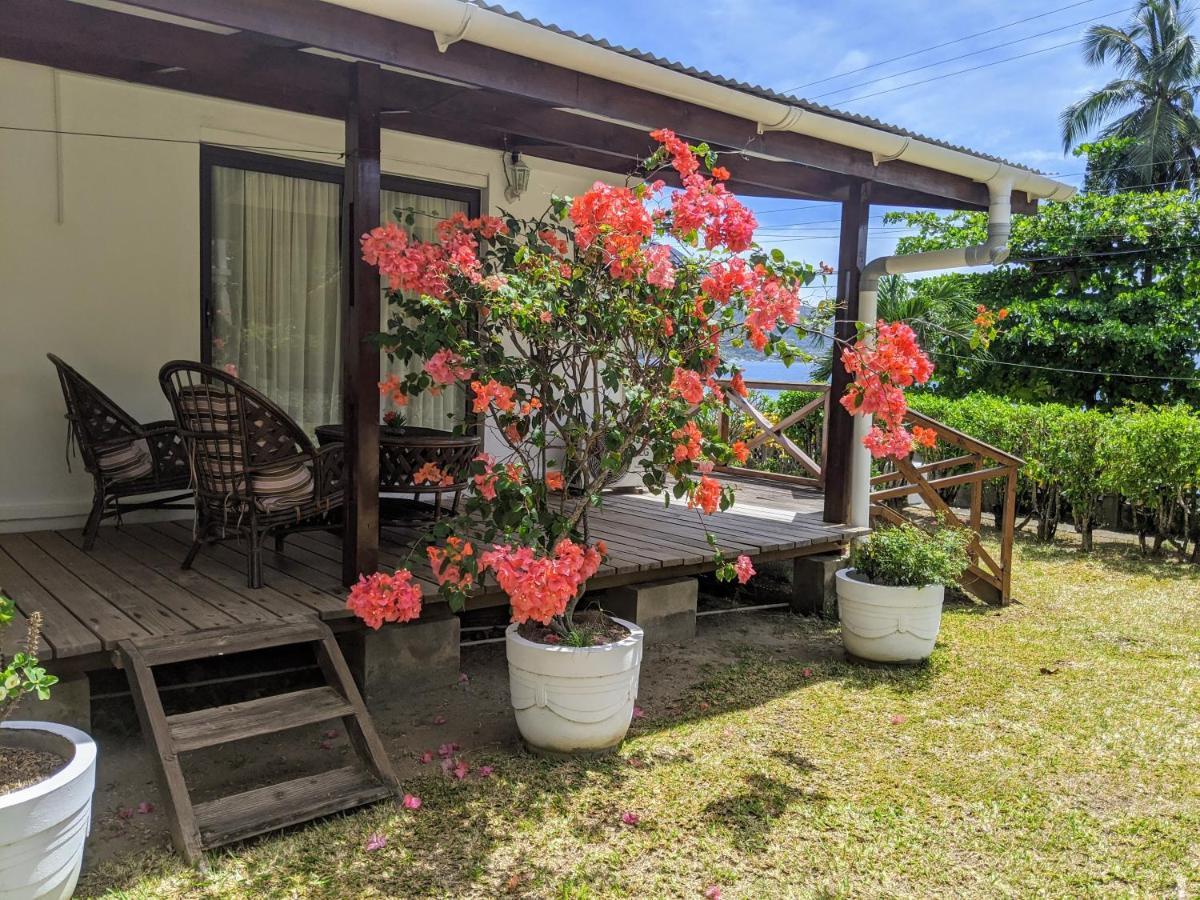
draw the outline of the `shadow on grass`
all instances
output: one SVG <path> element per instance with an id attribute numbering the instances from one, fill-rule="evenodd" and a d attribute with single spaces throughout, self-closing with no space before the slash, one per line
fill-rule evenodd
<path id="1" fill-rule="evenodd" d="M 763 852 L 770 846 L 769 837 L 776 821 L 796 802 L 825 803 L 830 799 L 823 792 L 806 790 L 783 781 L 758 773 L 745 777 L 743 789 L 734 794 L 712 802 L 705 807 L 704 814 L 716 828 L 727 833 L 733 846 L 741 852 Z"/>

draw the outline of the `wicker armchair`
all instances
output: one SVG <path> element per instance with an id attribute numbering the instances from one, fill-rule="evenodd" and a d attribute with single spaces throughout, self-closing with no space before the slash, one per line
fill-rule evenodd
<path id="1" fill-rule="evenodd" d="M 101 521 L 115 516 L 120 524 L 122 513 L 145 509 L 191 509 L 190 470 L 175 421 L 139 423 L 93 384 L 53 353 L 47 355 L 57 370 L 65 401 L 69 443 L 76 445 L 86 470 L 94 479 L 94 500 L 84 531 L 84 550 L 92 549 Z M 170 495 L 128 503 L 130 498 L 145 498 L 173 491 Z"/>
<path id="2" fill-rule="evenodd" d="M 307 435 L 279 406 L 242 381 L 214 367 L 187 361 L 172 361 L 160 370 L 160 381 L 174 414 L 190 459 L 196 499 L 197 519 L 193 543 L 182 565 L 188 568 L 203 545 L 233 538 L 245 540 L 249 587 L 262 586 L 262 543 L 270 535 L 279 551 L 287 533 L 340 527 L 343 498 L 343 450 L 340 444 L 315 449 Z"/>

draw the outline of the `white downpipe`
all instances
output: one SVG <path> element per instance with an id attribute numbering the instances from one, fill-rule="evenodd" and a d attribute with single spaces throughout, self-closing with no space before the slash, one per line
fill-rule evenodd
<path id="1" fill-rule="evenodd" d="M 861 276 L 859 295 L 859 321 L 872 326 L 876 321 L 878 284 L 881 277 L 888 274 L 903 274 L 988 265 L 997 265 L 1008 259 L 1011 228 L 1011 202 L 1012 182 L 1003 177 L 988 183 L 990 200 L 986 240 L 983 244 L 907 255 L 896 255 L 877 258 L 866 264 Z M 871 455 L 862 442 L 872 426 L 872 416 L 855 416 L 850 471 L 850 525 L 867 528 L 870 523 Z"/>
<path id="2" fill-rule="evenodd" d="M 461 39 L 734 115 L 757 123 L 758 131 L 791 131 L 872 153 L 877 164 L 900 160 L 987 184 L 1003 178 L 1032 198 L 1062 200 L 1074 195 L 1075 188 L 1036 173 L 945 147 L 738 91 L 526 23 L 462 0 L 328 0 L 324 1 L 431 31 L 444 52 Z M 662 123 L 642 123 L 651 127 Z"/>

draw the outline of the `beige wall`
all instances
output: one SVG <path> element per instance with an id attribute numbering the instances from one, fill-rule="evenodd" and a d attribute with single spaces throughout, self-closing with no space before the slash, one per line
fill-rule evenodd
<path id="1" fill-rule="evenodd" d="M 69 475 L 64 454 L 66 430 L 62 397 L 47 352 L 60 354 L 142 421 L 170 416 L 156 379 L 159 366 L 168 359 L 199 357 L 199 142 L 285 148 L 295 153 L 342 150 L 342 127 L 338 122 L 71 74 L 0 59 L 0 125 L 176 139 L 174 143 L 0 131 L 0 530 L 18 530 L 80 522 L 90 503 L 91 482 L 76 459 Z M 382 163 L 386 172 L 482 189 L 485 210 L 503 204 L 519 215 L 540 212 L 551 193 L 574 194 L 602 174 L 532 158 L 530 191 L 515 205 L 503 201 L 504 178 L 499 153 L 385 131 Z M 330 163 L 330 154 L 311 158 Z"/>

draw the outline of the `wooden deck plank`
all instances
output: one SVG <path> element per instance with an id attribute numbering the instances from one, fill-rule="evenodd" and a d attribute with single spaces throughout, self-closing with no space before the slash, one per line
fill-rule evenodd
<path id="1" fill-rule="evenodd" d="M 245 624 L 264 621 L 271 618 L 261 607 L 236 593 L 206 574 L 206 566 L 185 570 L 180 567 L 184 555 L 177 552 L 177 546 L 151 531 L 143 524 L 115 529 L 101 529 L 102 539 L 165 579 L 191 594 L 234 622 Z M 214 622 L 211 627 L 217 627 L 227 622 Z"/>
<path id="2" fill-rule="evenodd" d="M 264 584 L 275 591 L 285 595 L 311 611 L 323 616 L 342 614 L 342 605 L 337 595 L 341 590 L 339 578 L 331 578 L 325 573 L 311 571 L 304 563 L 308 554 L 290 554 L 286 544 L 282 557 L 272 547 L 263 549 Z M 230 542 L 225 544 L 208 546 L 201 550 L 201 555 L 208 553 L 224 561 L 241 572 L 245 569 L 244 551 L 240 543 Z M 190 541 L 190 536 L 185 530 L 162 528 L 163 532 L 176 539 L 185 542 Z M 282 616 L 294 614 L 290 606 L 288 611 L 278 610 Z"/>
<path id="3" fill-rule="evenodd" d="M 217 627 L 235 622 L 234 618 L 164 575 L 146 561 L 144 553 L 136 550 L 133 555 L 124 551 L 130 544 L 143 547 L 114 528 L 102 528 L 92 549 L 87 554 L 110 570 L 157 600 L 195 628 Z M 81 530 L 58 532 L 66 540 L 78 548 L 82 548 L 83 536 Z"/>
<path id="4" fill-rule="evenodd" d="M 43 638 L 55 659 L 97 652 L 102 649 L 101 641 L 93 631 L 82 622 L 57 598 L 38 583 L 7 553 L 0 549 L 0 587 L 17 605 L 19 609 L 26 617 L 34 611 L 42 612 L 44 626 Z"/>
<path id="5" fill-rule="evenodd" d="M 213 559 L 211 555 L 200 553 L 194 562 L 190 574 L 207 579 L 217 588 L 207 599 L 223 611 L 227 612 L 244 624 L 270 621 L 280 617 L 256 601 L 253 591 L 245 587 L 246 579 L 244 570 L 236 571 Z M 139 525 L 125 528 L 126 532 L 148 547 L 152 548 L 172 561 L 174 569 L 182 576 L 190 573 L 180 568 L 185 552 L 176 541 L 156 531 L 150 525 Z M 271 588 L 262 588 L 262 592 L 269 592 Z"/>
<path id="6" fill-rule="evenodd" d="M 58 598 L 69 608 L 74 616 L 99 638 L 104 650 L 113 649 L 119 640 L 148 635 L 147 629 L 120 610 L 37 545 L 28 534 L 1 534 L 0 547 L 28 573 L 47 592 Z"/>
<path id="7" fill-rule="evenodd" d="M 42 532 L 29 535 L 32 541 L 110 603 L 144 628 L 148 635 L 168 634 L 190 629 L 192 624 L 148 594 L 114 573 L 91 555 L 84 553 L 64 536 L 54 532 Z M 136 572 L 135 566 L 127 571 Z"/>
<path id="8" fill-rule="evenodd" d="M 0 652 L 6 659 L 18 652 L 22 652 L 26 650 L 25 644 L 28 630 L 28 621 L 23 613 L 15 605 L 11 613 L 12 617 L 8 625 L 0 630 Z M 0 594 L 13 600 L 9 592 L 0 580 Z M 42 656 L 47 658 L 53 654 L 53 647 L 46 646 L 50 653 L 42 652 Z"/>

